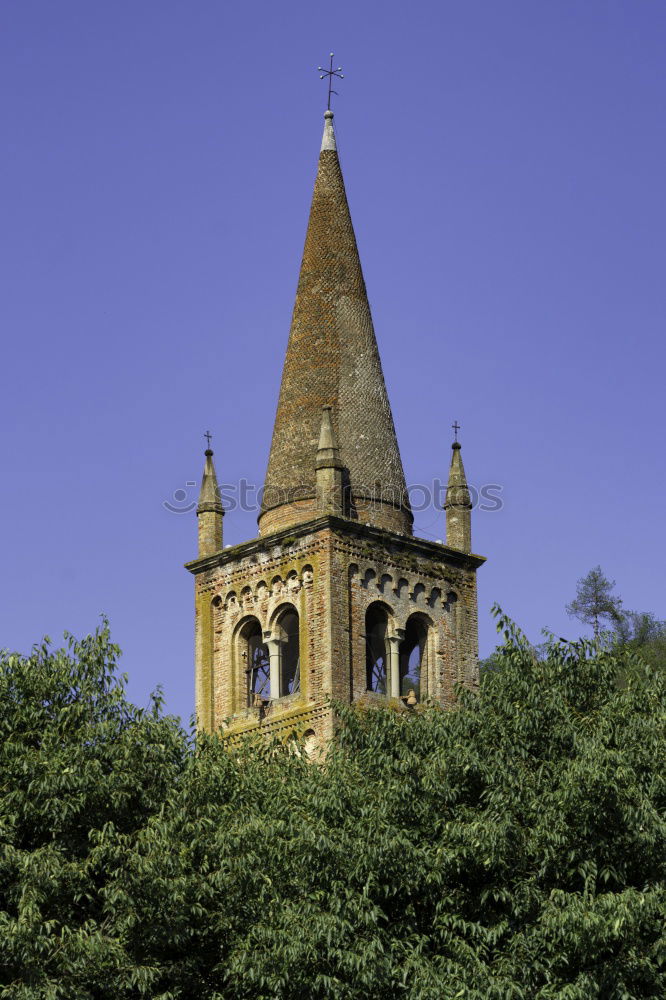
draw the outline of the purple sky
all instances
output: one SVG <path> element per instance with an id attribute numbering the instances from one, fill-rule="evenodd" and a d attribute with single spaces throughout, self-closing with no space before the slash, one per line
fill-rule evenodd
<path id="1" fill-rule="evenodd" d="M 479 574 L 481 652 L 486 655 L 496 643 L 489 607 L 497 600 L 537 642 L 542 625 L 572 637 L 578 630 L 563 611 L 579 577 L 600 562 L 629 607 L 665 616 L 666 543 L 664 438 L 666 197 L 666 4 L 661 0 L 484 0 L 480 2 L 283 2 L 23 0 L 3 5 L 0 51 L 3 192 L 1 257 L 3 540 L 0 645 L 26 650 L 44 634 L 88 633 L 105 611 L 122 649 L 132 697 L 141 702 L 161 682 L 169 709 L 188 718 L 193 706 L 193 581 L 181 564 L 196 555 L 196 517 L 163 508 L 202 473 L 205 428 L 211 428 L 220 481 L 263 481 L 325 110 L 325 86 L 314 71 L 332 49 L 346 76 L 334 105 L 339 148 L 408 483 L 447 477 L 453 419 L 460 420 L 466 473 L 474 485 L 501 484 L 503 510 L 474 514 L 474 550 L 489 557 Z M 235 511 L 225 518 L 225 543 L 255 536 L 255 514 Z M 417 534 L 443 538 L 443 512 L 417 513 Z"/>

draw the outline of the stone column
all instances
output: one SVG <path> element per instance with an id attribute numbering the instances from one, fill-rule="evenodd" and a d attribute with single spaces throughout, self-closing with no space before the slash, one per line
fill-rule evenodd
<path id="1" fill-rule="evenodd" d="M 280 676 L 281 654 L 281 640 L 276 638 L 270 638 L 272 632 L 268 631 L 264 633 L 264 641 L 268 649 L 270 662 L 270 696 L 272 700 L 277 699 L 280 695 Z"/>
<path id="2" fill-rule="evenodd" d="M 388 637 L 388 671 L 387 684 L 389 696 L 393 698 L 400 698 L 399 646 L 401 639 L 398 635 Z"/>

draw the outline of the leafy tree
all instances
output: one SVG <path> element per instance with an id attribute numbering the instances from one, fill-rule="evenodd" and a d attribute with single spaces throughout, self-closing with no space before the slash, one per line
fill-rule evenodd
<path id="1" fill-rule="evenodd" d="M 621 645 L 628 646 L 654 669 L 666 673 L 666 622 L 658 619 L 652 613 L 624 611 L 616 625 L 616 641 Z"/>
<path id="2" fill-rule="evenodd" d="M 618 640 L 623 643 L 632 643 L 637 648 L 641 648 L 666 636 L 666 622 L 657 619 L 654 614 L 646 612 L 623 611 L 616 622 L 616 632 Z"/>
<path id="3" fill-rule="evenodd" d="M 666 991 L 665 876 L 666 842 L 665 677 L 652 672 L 630 647 L 600 648 L 597 643 L 550 641 L 538 657 L 513 624 L 500 617 L 504 641 L 478 695 L 462 691 L 457 710 L 341 707 L 339 736 L 323 760 L 309 762 L 297 741 L 287 744 L 203 736 L 194 748 L 173 721 L 129 706 L 113 676 L 114 651 L 105 632 L 56 654 L 43 647 L 29 659 L 7 658 L 0 663 L 0 716 L 11 752 L 0 751 L 0 996 L 15 998 L 201 998 L 205 1000 L 385 1000 L 596 1000 L 663 997 Z M 624 670 L 628 684 L 619 689 L 615 677 Z M 79 722 L 69 726 L 70 703 Z"/>
<path id="4" fill-rule="evenodd" d="M 132 706 L 123 694 L 124 679 L 116 676 L 117 647 L 111 643 L 106 621 L 100 631 L 79 641 L 68 635 L 66 648 L 52 651 L 48 638 L 28 656 L 0 653 L 0 987 L 0 996 L 16 998 L 101 996 L 100 983 L 117 979 L 125 967 L 135 975 L 135 960 L 128 961 L 104 900 L 104 890 L 114 876 L 98 862 L 94 848 L 96 836 L 135 838 L 162 806 L 167 795 L 181 777 L 188 746 L 176 720 L 162 717 L 158 696 L 148 712 Z"/>
<path id="5" fill-rule="evenodd" d="M 601 622 L 605 621 L 612 625 L 616 625 L 620 619 L 622 600 L 612 593 L 615 582 L 607 579 L 599 565 L 590 570 L 587 575 L 578 581 L 576 596 L 572 602 L 566 606 L 567 613 L 584 623 L 593 627 L 595 638 L 599 638 Z"/>

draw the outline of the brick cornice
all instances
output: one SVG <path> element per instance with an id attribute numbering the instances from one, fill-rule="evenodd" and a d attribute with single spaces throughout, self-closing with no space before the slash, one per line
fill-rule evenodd
<path id="1" fill-rule="evenodd" d="M 267 551 L 277 545 L 282 545 L 322 531 L 328 531 L 336 535 L 377 545 L 394 553 L 407 552 L 413 555 L 419 555 L 432 561 L 443 562 L 466 569 L 475 570 L 485 562 L 485 557 L 460 551 L 439 543 L 390 531 L 332 515 L 323 515 L 316 518 L 252 540 L 235 545 L 208 556 L 187 562 L 184 567 L 195 575 L 215 568 L 224 566 L 256 553 Z"/>

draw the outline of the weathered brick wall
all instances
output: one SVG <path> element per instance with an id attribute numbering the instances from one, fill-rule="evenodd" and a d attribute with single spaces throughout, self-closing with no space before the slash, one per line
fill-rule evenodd
<path id="1" fill-rule="evenodd" d="M 446 705 L 453 703 L 456 682 L 474 687 L 478 682 L 475 570 L 482 560 L 455 553 L 443 546 L 327 516 L 265 539 L 257 539 L 190 564 L 196 579 L 196 708 L 199 724 L 212 730 L 227 724 L 235 733 L 255 729 L 275 734 L 307 733 L 315 751 L 331 735 L 333 722 L 328 700 L 348 702 L 366 697 L 365 613 L 372 603 L 379 600 L 389 612 L 389 639 L 399 642 L 411 615 L 416 614 L 428 625 L 427 664 L 422 680 L 422 695 Z M 273 635 L 277 616 L 288 605 L 299 611 L 301 692 L 276 699 L 261 707 L 247 706 L 246 675 L 239 632 L 250 617 L 257 618 L 265 635 Z"/>
<path id="2" fill-rule="evenodd" d="M 401 641 L 410 616 L 416 615 L 428 628 L 426 668 L 422 677 L 422 695 L 446 705 L 454 701 L 454 686 L 459 682 L 475 688 L 478 683 L 476 587 L 474 570 L 447 565 L 445 550 L 439 558 L 416 552 L 406 539 L 400 546 L 369 544 L 361 538 L 336 537 L 334 578 L 346 582 L 349 630 L 349 638 L 347 700 L 362 699 L 366 693 L 366 657 L 365 628 L 366 610 L 377 601 L 387 610 L 389 618 L 388 640 Z"/>
<path id="3" fill-rule="evenodd" d="M 246 713 L 246 680 L 239 633 L 243 624 L 256 617 L 264 633 L 274 633 L 276 618 L 289 606 L 293 606 L 299 614 L 301 695 L 285 697 L 279 707 L 291 710 L 294 701 L 310 702 L 322 699 L 329 683 L 322 668 L 327 659 L 323 643 L 326 631 L 325 568 L 327 559 L 321 557 L 327 543 L 323 534 L 272 545 L 244 554 L 242 545 L 239 558 L 228 560 L 198 577 L 198 602 L 202 615 L 207 613 L 212 640 L 199 642 L 212 664 L 212 686 L 209 680 L 212 709 L 204 714 L 210 715 L 214 728 L 238 712 Z M 207 667 L 202 662 L 200 670 L 206 685 Z"/>
<path id="4" fill-rule="evenodd" d="M 365 497 L 356 494 L 352 499 L 349 512 L 350 519 L 398 533 L 411 534 L 411 527 L 406 528 L 405 509 L 400 504 L 380 501 L 371 496 Z M 260 515 L 259 522 L 261 535 L 266 536 L 293 526 L 307 522 L 318 516 L 320 509 L 316 493 L 309 497 L 302 497 L 266 510 Z"/>
<path id="5" fill-rule="evenodd" d="M 208 555 L 220 550 L 223 546 L 223 525 L 222 514 L 212 511 L 205 511 L 198 514 L 198 550 L 200 555 Z"/>

